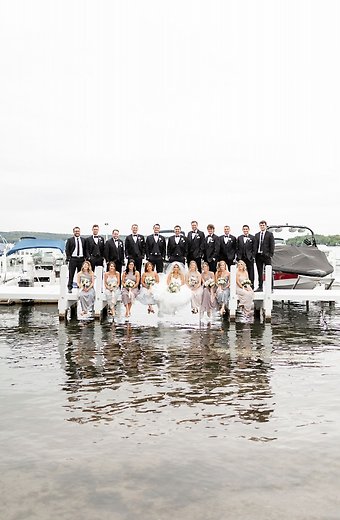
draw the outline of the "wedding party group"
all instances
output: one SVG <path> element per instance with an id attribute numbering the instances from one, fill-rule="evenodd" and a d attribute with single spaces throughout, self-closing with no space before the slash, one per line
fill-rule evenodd
<path id="1" fill-rule="evenodd" d="M 125 308 L 125 317 L 129 319 L 134 300 L 146 305 L 148 313 L 155 313 L 154 306 L 158 308 L 158 315 L 173 314 L 190 302 L 192 313 L 211 317 L 213 311 L 217 309 L 222 316 L 227 312 L 230 293 L 230 266 L 236 264 L 236 289 L 241 310 L 247 317 L 252 311 L 254 294 L 255 264 L 258 272 L 258 291 L 262 290 L 264 266 L 271 264 L 275 243 L 273 234 L 268 230 L 266 221 L 262 220 L 258 223 L 260 230 L 253 236 L 248 225 L 243 225 L 242 234 L 237 237 L 231 234 L 230 226 L 224 226 L 224 234 L 220 236 L 216 235 L 214 225 L 208 224 L 206 234 L 199 230 L 197 221 L 191 221 L 191 230 L 186 236 L 179 225 L 174 226 L 174 234 L 168 238 L 161 234 L 159 224 L 153 225 L 153 233 L 145 237 L 139 233 L 137 224 L 131 225 L 131 234 L 126 237 L 124 242 L 120 237 L 118 229 L 113 229 L 111 239 L 105 240 L 99 233 L 99 225 L 93 225 L 91 235 L 85 238 L 81 236 L 79 226 L 73 227 L 73 236 L 67 240 L 65 250 L 67 263 L 69 267 L 68 290 L 71 294 L 73 287 L 73 282 L 76 272 L 81 315 L 86 316 L 92 313 L 95 299 L 94 284 L 94 271 L 96 266 L 104 266 L 103 284 L 110 314 L 115 316 L 117 303 L 121 301 Z"/>

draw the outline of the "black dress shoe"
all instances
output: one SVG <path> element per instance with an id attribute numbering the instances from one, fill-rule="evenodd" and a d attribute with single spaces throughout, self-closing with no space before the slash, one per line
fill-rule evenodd
<path id="1" fill-rule="evenodd" d="M 262 286 L 261 288 L 259 287 L 258 287 L 254 292 L 262 292 L 263 290 Z"/>
<path id="2" fill-rule="evenodd" d="M 68 293 L 72 294 L 72 289 L 68 289 Z"/>

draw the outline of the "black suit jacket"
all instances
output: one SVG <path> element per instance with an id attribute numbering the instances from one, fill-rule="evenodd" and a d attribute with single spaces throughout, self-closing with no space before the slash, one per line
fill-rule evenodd
<path id="1" fill-rule="evenodd" d="M 103 237 L 99 235 L 98 236 L 98 244 L 96 244 L 94 240 L 92 235 L 85 239 L 85 256 L 88 260 L 92 257 L 98 256 L 103 257 L 104 253 L 104 247 L 105 241 Z"/>
<path id="2" fill-rule="evenodd" d="M 168 258 L 182 257 L 186 258 L 187 254 L 187 239 L 184 235 L 180 235 L 180 239 L 178 244 L 176 244 L 175 238 L 175 234 L 169 238 L 167 246 L 167 254 Z"/>
<path id="3" fill-rule="evenodd" d="M 275 245 L 275 241 L 273 233 L 267 230 L 266 230 L 263 238 L 262 249 L 262 254 L 265 256 L 272 257 L 274 254 Z M 260 233 L 262 232 L 259 232 L 255 234 L 255 252 L 257 253 L 259 252 L 260 238 Z"/>
<path id="4" fill-rule="evenodd" d="M 223 260 L 228 259 L 230 262 L 234 260 L 236 255 L 236 251 L 237 243 L 236 237 L 232 235 L 229 235 L 227 242 L 225 242 L 225 235 L 221 235 L 219 238 L 219 260 Z"/>
<path id="5" fill-rule="evenodd" d="M 68 238 L 66 242 L 65 248 L 66 260 L 69 261 L 72 256 L 73 253 L 76 246 L 75 236 L 71 236 L 73 237 Z M 81 237 L 79 237 L 81 241 L 83 250 L 83 255 L 85 258 L 86 253 L 85 238 Z"/>
<path id="6" fill-rule="evenodd" d="M 140 259 L 144 258 L 145 252 L 145 240 L 143 235 L 137 234 L 137 238 L 136 242 L 134 241 L 132 233 L 126 237 L 125 242 L 125 254 L 126 258 L 133 259 Z"/>
<path id="7" fill-rule="evenodd" d="M 188 258 L 202 258 L 204 253 L 204 240 L 205 236 L 203 232 L 198 230 L 197 230 L 195 238 L 192 238 L 194 233 L 190 231 L 187 236 L 187 254 Z"/>
<path id="8" fill-rule="evenodd" d="M 145 244 L 145 249 L 146 259 L 150 260 L 149 259 L 154 257 L 158 257 L 163 259 L 164 260 L 165 259 L 166 251 L 166 241 L 164 236 L 160 235 L 158 237 L 158 242 L 156 242 L 154 238 L 154 234 L 147 236 Z"/>
<path id="9" fill-rule="evenodd" d="M 217 260 L 219 251 L 219 238 L 216 234 L 212 234 L 211 236 L 211 240 L 209 240 L 210 235 L 207 235 L 204 240 L 204 260 L 208 262 L 212 262 L 214 259 Z"/>
<path id="10" fill-rule="evenodd" d="M 244 235 L 240 235 L 237 239 L 237 249 L 236 253 L 237 257 L 238 260 L 242 260 L 247 259 L 245 260 L 253 261 L 255 257 L 256 251 L 255 238 L 252 234 L 248 234 L 246 244 L 244 241 Z"/>
<path id="11" fill-rule="evenodd" d="M 104 257 L 106 261 L 106 262 L 113 261 L 119 261 L 123 266 L 125 257 L 124 256 L 124 245 L 121 239 L 118 239 L 118 246 L 116 246 L 113 238 L 112 238 L 107 241 L 106 242 L 104 246 Z"/>

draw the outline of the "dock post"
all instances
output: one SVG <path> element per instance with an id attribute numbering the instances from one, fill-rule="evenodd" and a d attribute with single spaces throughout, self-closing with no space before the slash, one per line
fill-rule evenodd
<path id="1" fill-rule="evenodd" d="M 235 322 L 236 314 L 238 299 L 236 292 L 236 265 L 232 265 L 230 271 L 230 289 L 229 310 L 229 317 L 231 322 Z"/>
<path id="2" fill-rule="evenodd" d="M 265 321 L 270 322 L 271 320 L 271 314 L 273 305 L 272 292 L 272 266 L 270 265 L 266 265 L 265 268 L 264 294 L 263 305 L 264 307 Z"/>
<path id="3" fill-rule="evenodd" d="M 102 280 L 103 280 L 103 267 L 101 266 L 96 266 L 95 269 L 95 278 L 94 282 L 95 296 L 94 311 L 94 315 L 95 319 L 101 319 L 102 315 L 103 305 Z"/>
<path id="4" fill-rule="evenodd" d="M 67 291 L 68 268 L 68 266 L 66 265 L 62 265 L 60 271 L 60 292 L 58 302 L 58 306 L 59 320 L 65 320 L 68 306 Z"/>

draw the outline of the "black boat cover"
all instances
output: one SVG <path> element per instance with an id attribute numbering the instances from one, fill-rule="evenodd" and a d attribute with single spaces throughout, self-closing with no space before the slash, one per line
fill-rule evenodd
<path id="1" fill-rule="evenodd" d="M 272 266 L 274 271 L 279 271 L 287 273 L 295 273 L 301 275 L 320 277 L 323 277 L 333 272 L 333 266 L 328 261 L 324 252 L 313 246 L 298 246 L 282 244 L 276 244 L 274 254 L 272 261 Z"/>

